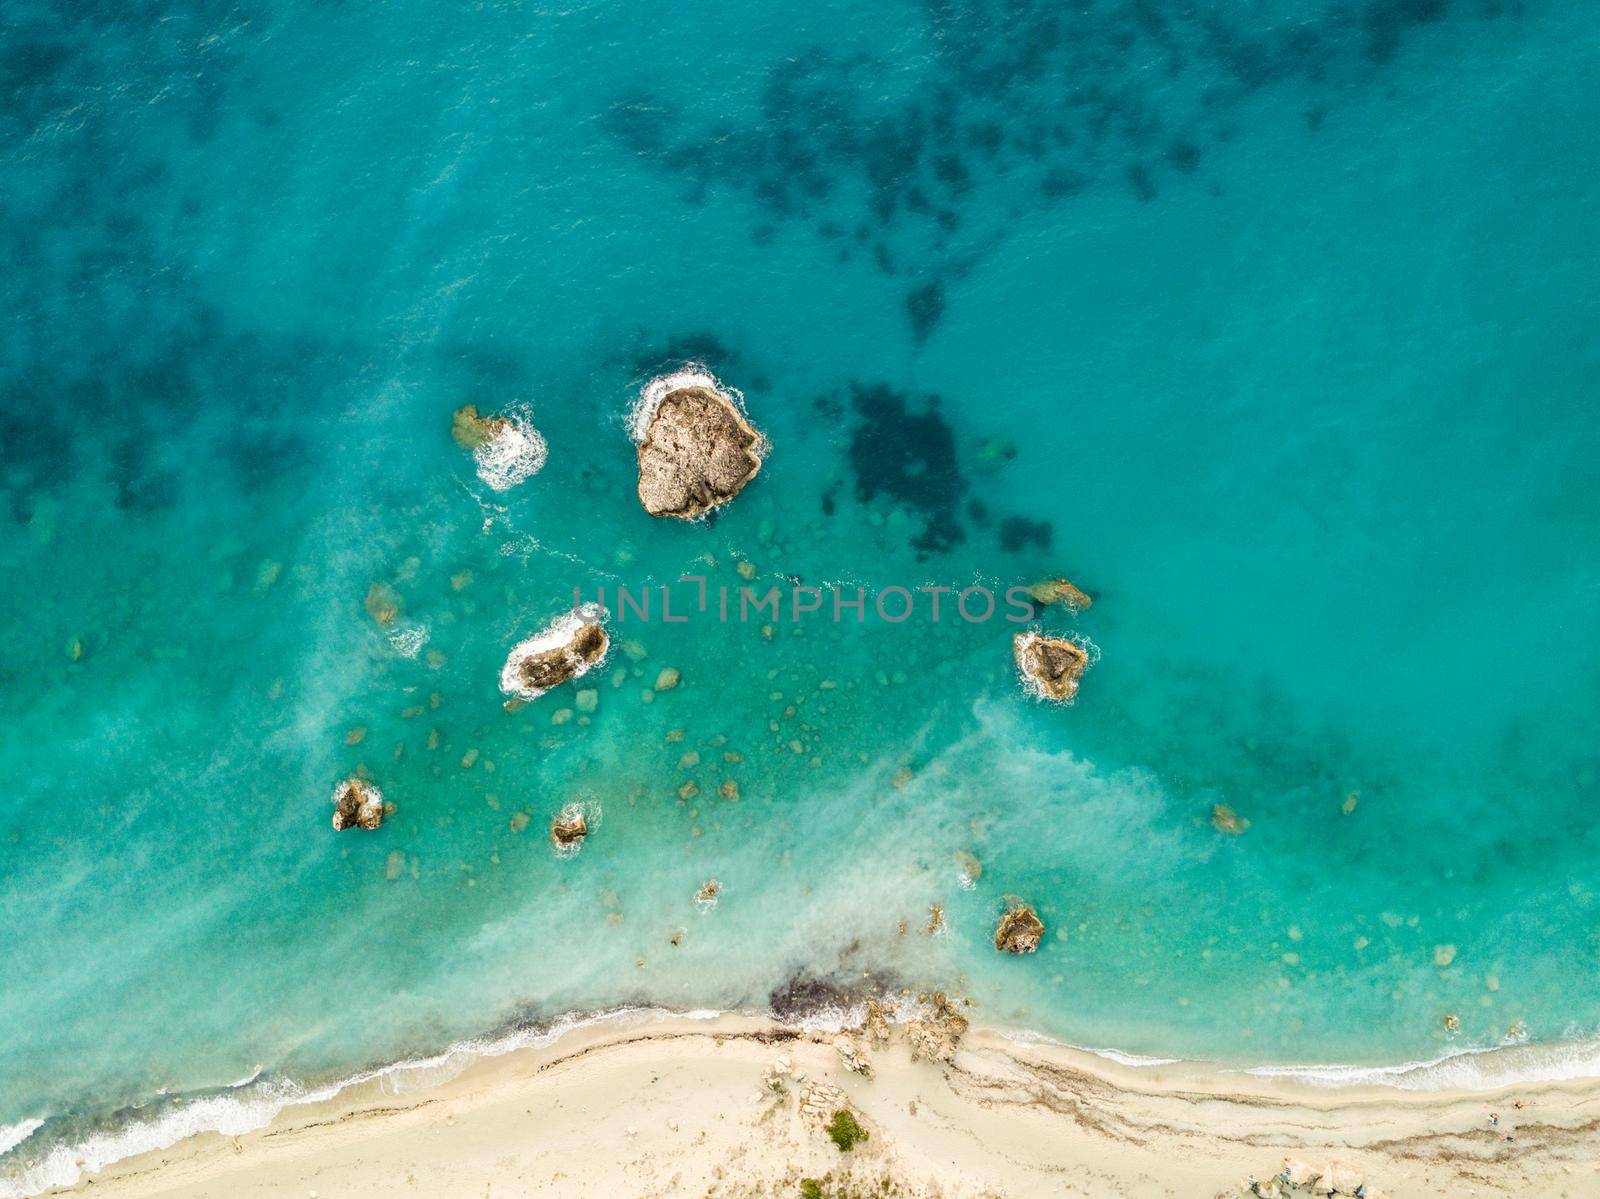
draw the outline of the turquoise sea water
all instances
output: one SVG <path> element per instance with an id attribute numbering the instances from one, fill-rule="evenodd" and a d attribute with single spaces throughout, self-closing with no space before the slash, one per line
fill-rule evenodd
<path id="1" fill-rule="evenodd" d="M 972 998 L 978 1018 L 1101 1048 L 1240 1063 L 1404 1063 L 1528 1037 L 1527 1069 L 1584 1069 L 1600 1026 L 1600 487 L 1600 93 L 1593 8 L 1470 0 L 939 4 L 454 6 L 170 3 L 143 10 L 5 2 L 0 35 L 0 597 L 0 1196 L 71 1179 L 82 1144 L 92 1165 L 178 1128 L 247 1123 L 281 1096 L 508 1025 L 627 1004 L 759 1008 L 834 988 L 943 987 Z M 1092 610 L 1039 622 L 1092 639 L 1100 654 L 1072 707 L 1041 705 L 1016 685 L 1006 622 L 866 621 L 618 623 L 593 716 L 573 719 L 570 686 L 508 715 L 496 679 L 508 648 L 600 586 L 642 588 L 694 573 L 735 588 L 745 560 L 768 582 L 995 588 L 1062 572 L 1098 596 Z M 713 523 L 656 522 L 638 507 L 626 414 L 649 378 L 697 360 L 738 390 L 773 446 L 760 477 Z M 550 448 L 543 471 L 507 493 L 486 488 L 448 434 L 452 409 L 528 405 Z M 330 830 L 332 784 L 365 765 L 399 809 L 375 834 Z M 1038 955 L 1002 959 L 989 939 L 1010 894 L 1033 902 L 1051 930 Z M 574 800 L 598 814 L 580 854 L 557 858 L 543 831 Z M 403 599 L 395 631 L 362 610 L 374 581 Z M 1211 827 L 1216 802 L 1251 821 L 1241 837 Z M 983 863 L 976 887 L 961 888 L 955 854 Z M 724 886 L 713 911 L 692 902 L 710 877 Z"/>

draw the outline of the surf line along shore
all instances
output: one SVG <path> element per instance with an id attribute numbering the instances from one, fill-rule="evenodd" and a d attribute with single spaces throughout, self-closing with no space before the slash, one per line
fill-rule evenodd
<path id="1" fill-rule="evenodd" d="M 1537 1082 L 1488 1092 L 1321 1086 L 1288 1078 L 1227 1073 L 1185 1063 L 1126 1064 L 1078 1050 L 973 1028 L 947 1061 L 916 1059 L 903 1025 L 876 1040 L 870 1028 L 843 1035 L 746 1015 L 691 1016 L 628 1012 L 586 1023 L 544 1044 L 479 1058 L 446 1082 L 406 1086 L 391 1076 L 348 1088 L 331 1100 L 286 1109 L 265 1128 L 236 1137 L 210 1133 L 125 1160 L 71 1189 L 122 1197 L 379 1196 L 587 1195 L 694 1196 L 893 1194 L 897 1196 L 1211 1196 L 1356 1194 L 1372 1199 L 1438 1194 L 1578 1196 L 1600 1189 L 1600 1081 Z M 847 1111 L 862 1137 L 839 1137 L 838 1111 Z"/>

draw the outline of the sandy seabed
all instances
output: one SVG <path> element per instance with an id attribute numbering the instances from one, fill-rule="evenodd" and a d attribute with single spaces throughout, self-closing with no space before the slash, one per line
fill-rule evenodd
<path id="1" fill-rule="evenodd" d="M 476 1061 L 450 1081 L 396 1095 L 370 1082 L 319 1105 L 295 1106 L 258 1131 L 237 1137 L 207 1134 L 122 1162 L 70 1189 L 102 1196 L 240 1197 L 295 1196 L 337 1199 L 415 1195 L 450 1199 L 555 1196 L 725 1197 L 822 1195 L 826 1199 L 1007 1196 L 1237 1196 L 1280 1188 L 1285 1198 L 1329 1193 L 1330 1182 L 1290 1187 L 1273 1181 L 1289 1157 L 1297 1172 L 1319 1172 L 1349 1194 L 1359 1182 L 1366 1196 L 1600 1196 L 1600 1080 L 1536 1083 L 1489 1092 L 1408 1092 L 1380 1087 L 1320 1087 L 1300 1081 L 1203 1071 L 1194 1065 L 1124 1065 L 1058 1045 L 1021 1043 L 982 1028 L 969 1032 L 952 1064 L 914 1061 L 901 1035 L 871 1052 L 872 1078 L 848 1070 L 832 1033 L 803 1031 L 750 1015 L 582 1026 L 545 1045 Z M 836 1148 L 816 1114 L 842 1102 L 857 1115 L 869 1138 L 846 1153 Z"/>

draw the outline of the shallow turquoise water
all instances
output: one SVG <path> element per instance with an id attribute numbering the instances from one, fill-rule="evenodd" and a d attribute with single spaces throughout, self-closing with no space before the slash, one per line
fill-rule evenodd
<path id="1" fill-rule="evenodd" d="M 30 1186 L 49 1147 L 244 1076 L 320 1082 L 521 1020 L 629 1003 L 760 1007 L 794 978 L 963 992 L 981 1017 L 1093 1046 L 1239 1062 L 1402 1062 L 1527 1036 L 1557 1043 L 1600 1033 L 1597 497 L 1600 201 L 1594 14 L 1571 6 L 1391 0 L 1256 12 L 1155 2 L 1127 5 L 822 5 L 780 19 L 727 3 L 650 14 L 631 6 L 170 6 L 158 15 L 9 4 L 4 25 L 0 574 L 8 625 L 0 653 L 0 1127 L 50 1121 L 0 1162 L 0 1188 Z M 1015 685 L 1006 623 L 867 622 L 615 624 L 645 655 L 608 661 L 592 721 L 551 722 L 569 692 L 505 714 L 495 680 L 508 647 L 597 586 L 665 584 L 688 572 L 737 587 L 742 559 L 768 580 L 995 587 L 1065 572 L 1099 597 L 1073 626 L 1101 651 L 1073 707 L 1039 705 Z M 655 522 L 637 507 L 625 417 L 643 382 L 693 359 L 738 389 L 774 447 L 760 478 L 713 524 Z M 530 404 L 550 460 L 515 491 L 490 492 L 448 436 L 452 409 Z M 331 832 L 330 787 L 365 764 L 399 810 L 377 834 Z M 1006 894 L 1032 900 L 1052 931 L 1039 955 L 1001 960 L 988 941 Z M 391 584 L 426 644 L 410 659 L 362 611 L 371 583 Z M 542 830 L 573 799 L 599 806 L 598 828 L 576 858 L 557 859 Z M 1222 801 L 1252 822 L 1232 839 L 1207 819 Z M 957 851 L 983 862 L 976 888 L 958 886 Z M 715 911 L 692 903 L 709 876 L 725 887 Z M 945 905 L 946 933 L 920 935 L 930 903 Z M 684 682 L 645 702 L 662 666 Z"/>

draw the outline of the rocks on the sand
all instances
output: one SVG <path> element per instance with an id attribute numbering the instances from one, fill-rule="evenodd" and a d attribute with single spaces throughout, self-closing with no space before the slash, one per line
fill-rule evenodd
<path id="1" fill-rule="evenodd" d="M 376 830 L 391 809 L 384 801 L 381 791 L 372 783 L 353 774 L 339 783 L 335 789 L 333 797 L 335 808 L 331 824 L 337 832 L 354 826 L 364 830 Z"/>
<path id="2" fill-rule="evenodd" d="M 1088 609 L 1092 604 L 1092 598 L 1066 578 L 1058 577 L 1039 580 L 1029 586 L 1027 592 L 1030 598 L 1037 604 L 1044 606 L 1062 604 L 1075 610 Z"/>
<path id="3" fill-rule="evenodd" d="M 995 948 L 1000 951 L 1015 954 L 1031 953 L 1036 951 L 1045 932 L 1045 926 L 1031 906 L 1021 901 L 1012 901 L 999 921 L 994 938 Z"/>
<path id="4" fill-rule="evenodd" d="M 575 698 L 576 706 L 579 712 L 586 714 L 592 714 L 597 710 L 599 699 L 599 692 L 592 688 L 578 690 Z"/>
<path id="5" fill-rule="evenodd" d="M 1230 805 L 1219 803 L 1212 806 L 1210 819 L 1214 828 L 1221 832 L 1231 835 L 1240 835 L 1250 827 L 1250 820 L 1240 816 Z"/>
<path id="6" fill-rule="evenodd" d="M 968 1029 L 968 1021 L 943 993 L 936 993 L 930 997 L 930 1011 L 906 1026 L 908 1039 L 914 1059 L 948 1062 L 953 1060 L 961 1038 Z"/>
<path id="7" fill-rule="evenodd" d="M 658 674 L 654 683 L 654 690 L 658 692 L 665 692 L 676 688 L 681 680 L 680 670 L 670 667 L 662 669 Z"/>
<path id="8" fill-rule="evenodd" d="M 551 840 L 558 850 L 574 850 L 579 847 L 589 831 L 586 818 L 582 809 L 574 806 L 566 808 L 554 818 L 550 829 Z"/>
<path id="9" fill-rule="evenodd" d="M 863 1028 L 866 1036 L 873 1045 L 880 1046 L 887 1044 L 890 1038 L 890 1028 L 888 1020 L 890 1009 L 888 1005 L 881 1000 L 867 1000 Z"/>
<path id="10" fill-rule="evenodd" d="M 721 883 L 715 879 L 710 879 L 703 884 L 696 894 L 694 902 L 703 910 L 707 910 L 715 906 L 719 900 L 721 891 Z"/>
<path id="11" fill-rule="evenodd" d="M 760 470 L 764 439 L 745 419 L 733 401 L 710 386 L 711 380 L 688 376 L 684 385 L 668 391 L 655 404 L 638 446 L 638 495 L 643 506 L 652 516 L 691 519 L 733 498 Z"/>
<path id="12" fill-rule="evenodd" d="M 1014 659 L 1026 683 L 1039 697 L 1059 702 L 1071 701 L 1077 693 L 1080 681 L 1088 663 L 1088 653 L 1071 639 L 1048 636 L 1037 632 L 1030 631 L 1016 634 L 1013 641 Z"/>
<path id="13" fill-rule="evenodd" d="M 534 636 L 516 645 L 509 654 L 501 674 L 500 684 L 503 692 L 527 700 L 534 699 L 569 679 L 580 677 L 605 659 L 610 643 L 599 608 L 588 606 L 568 613 Z"/>
<path id="14" fill-rule="evenodd" d="M 387 857 L 385 865 L 385 876 L 387 881 L 394 881 L 400 878 L 405 869 L 406 861 L 405 854 L 399 850 L 391 850 Z"/>
<path id="15" fill-rule="evenodd" d="M 846 1069 L 867 1078 L 871 1078 L 873 1073 L 871 1058 L 866 1049 L 849 1036 L 841 1033 L 833 1039 L 833 1044 Z"/>

